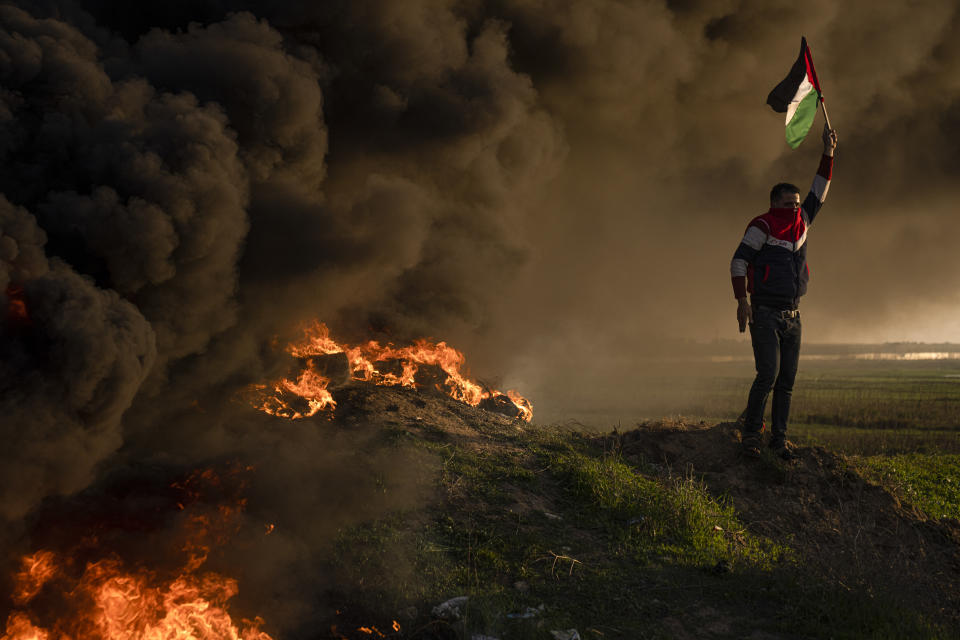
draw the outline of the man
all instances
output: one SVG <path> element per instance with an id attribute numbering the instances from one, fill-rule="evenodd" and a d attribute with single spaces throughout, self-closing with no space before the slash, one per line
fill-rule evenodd
<path id="1" fill-rule="evenodd" d="M 799 299 L 806 291 L 809 272 L 806 263 L 806 243 L 807 231 L 825 200 L 832 175 L 833 157 L 837 142 L 836 132 L 825 125 L 823 132 L 823 155 L 810 191 L 801 205 L 799 188 L 791 184 L 781 182 L 771 189 L 769 211 L 753 219 L 733 257 L 730 268 L 734 293 L 738 301 L 737 317 L 741 333 L 749 323 L 756 368 L 756 376 L 749 393 L 747 408 L 743 415 L 742 442 L 745 455 L 759 458 L 762 441 L 763 416 L 768 395 L 773 389 L 772 418 L 770 448 L 787 460 L 796 456 L 790 451 L 786 436 L 792 391 L 797 370 L 801 340 L 801 325 L 798 307 Z"/>

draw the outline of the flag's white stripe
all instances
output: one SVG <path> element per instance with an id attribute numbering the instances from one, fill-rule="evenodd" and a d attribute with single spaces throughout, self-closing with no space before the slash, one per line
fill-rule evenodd
<path id="1" fill-rule="evenodd" d="M 804 76 L 803 80 L 799 86 L 795 95 L 788 106 L 785 123 L 789 124 L 795 113 L 800 103 L 810 92 L 814 90 L 814 87 L 807 76 Z"/>

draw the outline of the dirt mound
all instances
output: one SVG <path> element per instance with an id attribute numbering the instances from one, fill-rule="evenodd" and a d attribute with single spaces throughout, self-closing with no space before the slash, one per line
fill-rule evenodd
<path id="1" fill-rule="evenodd" d="M 518 418 L 510 418 L 500 413 L 471 406 L 430 388 L 414 389 L 397 386 L 379 386 L 359 381 L 353 381 L 332 391 L 337 404 L 336 412 L 330 418 L 335 424 L 346 427 L 363 424 L 384 428 L 400 428 L 419 435 L 441 435 L 445 438 L 465 442 L 490 441 L 491 436 L 515 433 L 527 427 L 527 423 Z"/>
<path id="2" fill-rule="evenodd" d="M 680 423 L 657 423 L 598 437 L 604 451 L 618 451 L 626 461 L 649 468 L 652 463 L 665 475 L 689 474 L 702 480 L 710 492 L 733 506 L 747 529 L 793 549 L 802 566 L 836 585 L 869 593 L 882 593 L 955 624 L 960 622 L 960 521 L 935 520 L 859 475 L 848 458 L 820 447 L 797 447 L 798 460 L 787 463 L 765 449 L 760 459 L 745 459 L 740 452 L 740 434 L 736 423 L 687 425 Z M 488 453 L 516 448 L 515 434 L 539 427 L 461 403 L 439 393 L 353 383 L 336 390 L 337 410 L 332 419 L 335 427 L 395 430 Z"/>
<path id="3" fill-rule="evenodd" d="M 658 423 L 607 436 L 627 460 L 661 465 L 664 471 L 690 473 L 702 478 L 711 492 L 730 501 L 749 530 L 795 548 L 806 565 L 842 585 L 860 585 L 872 592 L 881 584 L 926 610 L 932 609 L 955 621 L 960 620 L 960 522 L 951 519 L 935 520 L 859 476 L 845 457 L 820 447 L 797 447 L 798 460 L 790 464 L 765 451 L 760 460 L 745 459 L 740 453 L 740 433 L 735 423 L 691 426 L 677 423 Z"/>

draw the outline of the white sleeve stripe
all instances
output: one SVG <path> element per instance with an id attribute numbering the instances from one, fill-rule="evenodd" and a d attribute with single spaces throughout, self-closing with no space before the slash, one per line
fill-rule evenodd
<path id="1" fill-rule="evenodd" d="M 811 191 L 819 201 L 821 203 L 823 203 L 826 197 L 829 186 L 829 181 L 824 177 L 818 174 L 814 178 Z"/>
<path id="2" fill-rule="evenodd" d="M 731 262 L 730 270 L 732 277 L 746 276 L 747 272 L 747 268 L 748 264 L 746 260 L 738 258 L 734 258 Z"/>
<path id="3" fill-rule="evenodd" d="M 757 227 L 751 225 L 747 230 L 742 241 L 742 243 L 755 250 L 759 250 L 765 243 L 767 239 L 767 234 Z"/>
<path id="4" fill-rule="evenodd" d="M 794 244 L 794 251 L 799 250 L 804 244 L 806 240 L 807 236 L 807 230 L 805 229 L 802 235 Z"/>

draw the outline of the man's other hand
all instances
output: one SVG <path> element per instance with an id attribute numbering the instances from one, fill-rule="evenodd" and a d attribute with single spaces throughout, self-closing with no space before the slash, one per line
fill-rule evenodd
<path id="1" fill-rule="evenodd" d="M 746 298 L 739 298 L 738 300 L 737 317 L 739 325 L 739 330 L 742 334 L 746 329 L 747 323 L 752 321 L 752 309 Z"/>
<path id="2" fill-rule="evenodd" d="M 833 156 L 837 143 L 837 133 L 835 129 L 829 129 L 825 123 L 822 136 L 824 147 L 824 155 Z"/>

